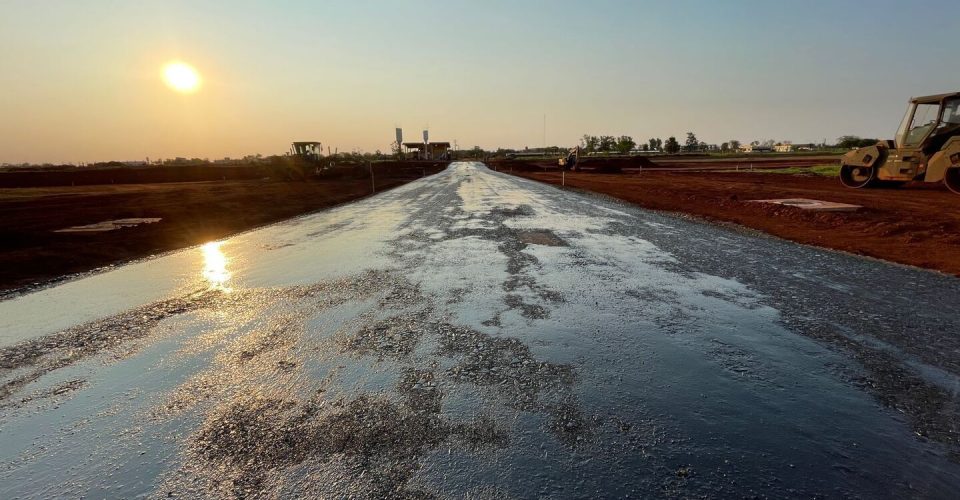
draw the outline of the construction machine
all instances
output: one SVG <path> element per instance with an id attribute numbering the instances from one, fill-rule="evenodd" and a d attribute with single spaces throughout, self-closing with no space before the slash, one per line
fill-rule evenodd
<path id="1" fill-rule="evenodd" d="M 951 192 L 960 194 L 960 92 L 914 98 L 910 100 L 908 109 L 893 141 L 883 140 L 872 146 L 859 148 L 844 155 L 841 160 L 840 180 L 846 187 L 857 188 L 898 185 L 911 181 L 932 182 L 943 182 Z"/>
<path id="2" fill-rule="evenodd" d="M 571 170 L 580 171 L 580 145 L 570 149 L 566 157 L 559 160 L 559 165 L 562 170 Z"/>

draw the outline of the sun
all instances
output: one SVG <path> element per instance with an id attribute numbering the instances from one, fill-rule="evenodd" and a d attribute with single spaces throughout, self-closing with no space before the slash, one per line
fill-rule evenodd
<path id="1" fill-rule="evenodd" d="M 185 93 L 192 93 L 198 90 L 201 84 L 201 79 L 199 74 L 191 65 L 178 61 L 166 64 L 163 69 L 162 74 L 163 79 L 170 88 L 178 92 Z"/>

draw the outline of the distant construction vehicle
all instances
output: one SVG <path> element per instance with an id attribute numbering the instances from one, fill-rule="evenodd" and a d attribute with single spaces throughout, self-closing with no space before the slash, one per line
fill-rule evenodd
<path id="1" fill-rule="evenodd" d="M 912 98 L 909 107 L 893 141 L 883 140 L 872 146 L 859 148 L 844 155 L 841 160 L 840 180 L 846 187 L 857 188 L 900 185 L 912 181 L 931 182 L 943 182 L 951 192 L 960 194 L 960 92 Z"/>
<path id="2" fill-rule="evenodd" d="M 297 141 L 292 143 L 291 150 L 291 154 L 306 160 L 315 162 L 321 160 L 323 147 L 321 143 L 316 141 Z"/>
<path id="3" fill-rule="evenodd" d="M 562 170 L 571 170 L 580 171 L 580 155 L 581 151 L 580 146 L 576 146 L 570 149 L 566 157 L 559 160 L 559 165 Z"/>

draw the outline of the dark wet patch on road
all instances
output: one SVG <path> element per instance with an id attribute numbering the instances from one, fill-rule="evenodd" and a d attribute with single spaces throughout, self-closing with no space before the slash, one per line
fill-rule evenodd
<path id="1" fill-rule="evenodd" d="M 144 337 L 163 319 L 209 306 L 226 298 L 224 293 L 216 290 L 211 290 L 159 302 L 139 308 L 102 320 L 89 323 L 47 336 L 29 340 L 0 349 L 0 377 L 4 377 L 0 390 L 0 401 L 5 400 L 21 388 L 50 372 L 70 365 L 78 361 L 107 350 L 117 348 L 131 340 Z"/>
<path id="2" fill-rule="evenodd" d="M 346 227 L 353 223 L 353 221 L 347 220 L 348 221 L 343 221 L 326 225 L 321 230 L 310 232 L 305 235 L 306 237 L 311 238 L 322 236 L 337 231 Z"/>
<path id="3" fill-rule="evenodd" d="M 284 243 L 267 244 L 260 246 L 265 250 L 271 251 L 276 250 L 289 247 L 294 246 L 294 243 L 288 242 Z"/>
<path id="4" fill-rule="evenodd" d="M 292 345 L 302 334 L 302 322 L 298 322 L 295 317 L 282 317 L 273 321 L 267 328 L 257 330 L 239 340 L 234 348 L 238 361 L 243 364 L 265 353 L 277 350 Z"/>
<path id="5" fill-rule="evenodd" d="M 456 288 L 450 291 L 449 296 L 446 303 L 449 305 L 460 303 L 462 302 L 465 296 L 470 290 L 466 288 Z"/>
<path id="6" fill-rule="evenodd" d="M 706 351 L 708 358 L 716 360 L 721 367 L 733 375 L 737 378 L 747 379 L 753 384 L 764 384 L 769 383 L 766 378 L 759 373 L 760 369 L 760 363 L 752 352 L 737 346 L 732 345 L 716 338 L 711 339 L 712 346 Z"/>
<path id="7" fill-rule="evenodd" d="M 415 307 L 424 303 L 426 299 L 419 288 L 413 284 L 403 279 L 393 277 L 389 282 L 383 284 L 385 290 L 389 290 L 380 302 L 381 308 L 403 309 L 409 307 Z"/>
<path id="8" fill-rule="evenodd" d="M 551 363 L 537 360 L 526 345 L 516 338 L 489 335 L 469 328 L 429 319 L 428 314 L 420 313 L 397 316 L 361 328 L 353 335 L 338 338 L 342 349 L 364 355 L 401 360 L 406 359 L 417 347 L 418 343 L 427 338 L 437 345 L 436 360 L 447 357 L 455 363 L 442 373 L 444 378 L 454 383 L 466 383 L 489 389 L 510 407 L 518 410 L 548 414 L 554 422 L 561 421 L 563 425 L 552 425 L 551 430 L 558 430 L 557 437 L 572 443 L 583 439 L 588 433 L 589 426 L 581 425 L 582 417 L 575 417 L 581 412 L 572 391 L 576 380 L 576 373 L 571 365 Z M 417 389 L 421 397 L 436 393 L 437 388 L 433 373 L 413 370 L 406 373 L 400 387 Z M 577 425 L 566 425 L 575 421 Z"/>
<path id="9" fill-rule="evenodd" d="M 914 430 L 918 436 L 931 439 L 949 445 L 951 449 L 950 459 L 960 464 L 960 405 L 955 394 L 949 393 L 940 387 L 932 384 L 905 367 L 898 359 L 886 352 L 865 346 L 846 337 L 837 338 L 827 334 L 819 338 L 851 352 L 856 360 L 860 362 L 865 370 L 865 376 L 856 378 L 854 382 L 874 395 L 883 404 L 909 416 Z"/>
<path id="10" fill-rule="evenodd" d="M 51 387 L 35 391 L 20 398 L 13 402 L 8 401 L 4 402 L 0 402 L 0 409 L 12 406 L 17 406 L 39 400 L 43 400 L 65 396 L 88 385 L 86 379 L 74 379 L 59 383 Z"/>
<path id="11" fill-rule="evenodd" d="M 676 303 L 680 301 L 680 295 L 674 291 L 666 289 L 645 287 L 646 288 L 629 289 L 623 293 L 628 296 L 645 302 L 656 303 Z"/>
<path id="12" fill-rule="evenodd" d="M 589 436 L 591 426 L 587 425 L 572 390 L 576 379 L 576 372 L 571 365 L 550 363 L 536 360 L 527 346 L 516 338 L 493 336 L 470 329 L 451 325 L 440 325 L 439 348 L 442 355 L 456 358 L 457 363 L 446 371 L 448 377 L 456 383 L 468 383 L 491 390 L 510 407 L 523 411 L 545 413 L 551 417 L 550 431 L 561 441 L 567 444 L 576 444 Z"/>
<path id="13" fill-rule="evenodd" d="M 338 340 L 344 351 L 351 351 L 361 355 L 376 355 L 382 358 L 387 357 L 398 358 L 409 356 L 417 346 L 424 330 L 419 326 L 424 323 L 425 315 L 420 315 L 419 317 L 403 316 L 397 316 L 382 320 L 370 325 L 365 325 L 352 335 L 341 335 Z"/>
<path id="14" fill-rule="evenodd" d="M 754 310 L 759 309 L 764 306 L 755 294 L 745 293 L 735 291 L 719 289 L 703 290 L 701 294 L 707 297 L 714 298 L 727 302 L 732 303 L 742 308 L 749 310 Z"/>
<path id="15" fill-rule="evenodd" d="M 498 327 L 498 328 L 502 326 L 502 320 L 501 313 L 497 313 L 492 317 L 485 320 L 481 322 L 481 326 L 492 327 Z"/>
<path id="16" fill-rule="evenodd" d="M 494 208 L 489 212 L 496 218 L 530 217 L 536 215 L 535 211 L 529 205 L 524 204 L 514 207 L 505 207 L 499 206 Z"/>
<path id="17" fill-rule="evenodd" d="M 528 244 L 534 244 L 548 246 L 567 246 L 566 242 L 551 231 L 547 230 L 522 230 L 517 232 L 518 241 Z"/>
<path id="18" fill-rule="evenodd" d="M 322 390 L 313 398 L 305 402 L 255 397 L 240 400 L 215 409 L 192 438 L 191 451 L 197 458 L 207 463 L 207 480 L 215 485 L 213 489 L 232 496 L 254 496 L 276 485 L 269 483 L 274 474 L 285 468 L 303 464 L 321 467 L 324 461 L 343 457 L 352 464 L 355 481 L 351 481 L 351 486 L 365 485 L 364 497 L 396 498 L 428 496 L 424 492 L 409 488 L 407 484 L 418 469 L 418 460 L 427 453 L 452 440 L 462 442 L 477 450 L 504 447 L 509 442 L 507 434 L 488 417 L 481 416 L 470 422 L 452 422 L 439 414 L 441 394 L 431 382 L 433 376 L 430 372 L 408 371 L 397 384 L 397 390 L 404 398 L 400 403 L 381 397 L 363 395 L 349 399 L 325 400 Z"/>
<path id="19" fill-rule="evenodd" d="M 513 294 L 504 295 L 504 303 L 512 310 L 518 310 L 522 317 L 529 319 L 546 319 L 549 315 L 548 311 L 542 306 L 538 304 L 532 304 L 525 302 L 520 295 Z"/>

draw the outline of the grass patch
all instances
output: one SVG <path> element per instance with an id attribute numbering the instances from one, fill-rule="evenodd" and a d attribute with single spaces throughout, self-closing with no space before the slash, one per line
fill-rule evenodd
<path id="1" fill-rule="evenodd" d="M 784 174 L 803 175 L 813 175 L 829 177 L 838 177 L 840 168 L 839 164 L 827 164 L 825 165 L 817 165 L 809 167 L 794 167 L 782 169 L 774 169 L 766 170 L 765 172 Z"/>
<path id="2" fill-rule="evenodd" d="M 825 164 L 806 167 L 774 168 L 760 168 L 750 169 L 742 168 L 739 170 L 723 170 L 723 172 L 736 172 L 740 171 L 745 172 L 771 173 L 780 174 L 803 175 L 811 175 L 829 177 L 838 177 L 840 168 L 839 164 Z"/>

